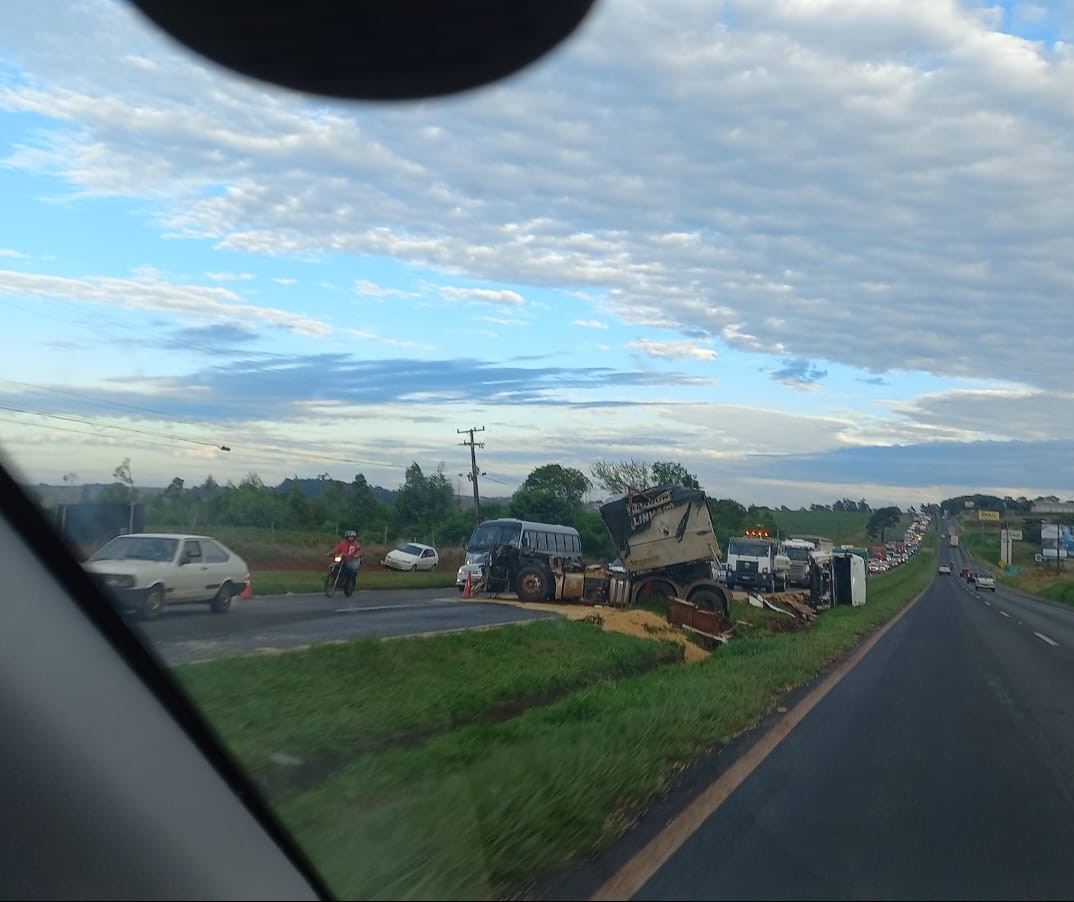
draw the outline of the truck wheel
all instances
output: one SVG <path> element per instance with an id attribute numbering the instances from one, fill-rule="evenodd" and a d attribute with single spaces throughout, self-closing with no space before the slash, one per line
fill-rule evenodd
<path id="1" fill-rule="evenodd" d="M 552 583 L 550 574 L 544 568 L 534 565 L 529 565 L 520 569 L 516 577 L 516 593 L 520 601 L 531 602 L 546 600 L 551 593 Z"/>
<path id="2" fill-rule="evenodd" d="M 725 621 L 729 619 L 729 606 L 726 593 L 718 589 L 712 588 L 702 588 L 695 591 L 688 600 L 701 610 L 719 612 Z"/>

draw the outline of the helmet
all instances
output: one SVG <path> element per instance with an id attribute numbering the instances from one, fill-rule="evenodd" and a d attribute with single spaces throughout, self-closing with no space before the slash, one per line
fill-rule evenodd
<path id="1" fill-rule="evenodd" d="M 347 539 L 355 539 L 357 534 L 355 530 L 349 529 L 345 531 L 344 537 Z"/>

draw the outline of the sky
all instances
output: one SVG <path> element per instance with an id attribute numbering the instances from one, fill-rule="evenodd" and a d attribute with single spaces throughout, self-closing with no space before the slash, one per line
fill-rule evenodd
<path id="1" fill-rule="evenodd" d="M 412 460 L 468 489 L 469 452 L 457 430 L 479 425 L 484 493 L 507 496 L 534 467 L 553 462 L 587 471 L 597 459 L 679 460 L 716 496 L 792 507 L 850 497 L 905 506 L 977 490 L 1010 496 L 1074 495 L 1074 404 L 1070 301 L 1074 271 L 1074 2 L 986 4 L 941 0 L 599 1 L 578 32 L 549 56 L 497 85 L 448 98 L 390 105 L 308 97 L 232 75 L 179 49 L 123 2 L 12 0 L 0 22 L 0 289 L 5 328 L 0 363 L 0 449 L 27 482 L 104 482 L 125 457 L 137 484 L 238 480 L 254 471 L 266 482 L 325 473 L 395 488 Z"/>

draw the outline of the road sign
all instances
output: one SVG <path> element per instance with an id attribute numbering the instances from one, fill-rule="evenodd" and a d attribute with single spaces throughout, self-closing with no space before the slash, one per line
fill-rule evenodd
<path id="1" fill-rule="evenodd" d="M 1000 514 L 998 511 L 978 510 L 978 519 L 982 521 L 986 520 L 995 521 L 1000 520 Z"/>
<path id="2" fill-rule="evenodd" d="M 1007 530 L 1008 538 L 1013 541 L 1021 541 L 1023 538 L 1022 530 Z"/>

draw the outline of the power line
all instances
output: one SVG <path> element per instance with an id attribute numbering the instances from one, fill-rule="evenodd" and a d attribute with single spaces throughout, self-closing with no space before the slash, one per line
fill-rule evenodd
<path id="1" fill-rule="evenodd" d="M 226 452 L 232 449 L 225 444 L 190 438 L 173 434 L 164 436 L 160 433 L 129 426 L 122 426 L 106 423 L 97 424 L 85 418 L 71 415 L 63 415 L 31 408 L 23 408 L 0 404 L 0 410 L 5 410 L 26 415 L 42 417 L 75 423 L 88 426 L 97 431 L 111 430 L 148 435 L 155 438 L 165 438 L 175 441 L 186 442 L 214 448 Z"/>
<path id="2" fill-rule="evenodd" d="M 55 432 L 62 432 L 81 436 L 87 438 L 107 438 L 98 432 L 90 432 L 53 425 L 46 423 L 32 423 L 11 417 L 0 417 L 0 421 L 11 423 L 29 428 L 46 429 Z M 165 444 L 159 441 L 140 439 L 137 444 L 146 447 L 163 448 L 174 451 L 174 444 Z"/>
<path id="3" fill-rule="evenodd" d="M 349 466 L 369 466 L 393 470 L 404 470 L 405 466 L 387 462 L 327 455 L 255 443 L 251 445 L 239 448 L 239 456 L 245 460 L 256 460 L 273 462 L 301 460 L 345 464 Z M 41 428 L 91 438 L 105 438 L 101 429 L 115 429 L 150 436 L 148 440 L 144 438 L 136 442 L 140 446 L 175 450 L 175 445 L 165 443 L 168 439 L 145 430 L 111 426 L 98 426 L 89 421 L 60 415 L 26 411 L 0 405 L 0 409 L 12 410 L 23 415 L 41 416 L 89 427 L 90 431 L 68 428 L 47 423 L 32 423 L 13 417 L 0 417 L 0 421 L 8 422 L 30 428 Z M 212 447 L 217 447 L 209 443 L 204 443 Z"/>

